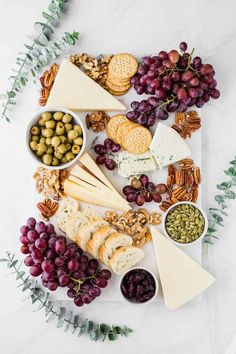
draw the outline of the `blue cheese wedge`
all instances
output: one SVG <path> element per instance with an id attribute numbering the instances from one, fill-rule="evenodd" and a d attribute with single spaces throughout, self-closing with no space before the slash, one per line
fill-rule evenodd
<path id="1" fill-rule="evenodd" d="M 152 141 L 150 145 L 150 150 L 157 164 L 160 169 L 183 159 L 187 158 L 192 154 L 188 146 L 185 142 L 175 130 L 167 125 L 162 123 L 158 123 L 158 125 Z"/>
<path id="2" fill-rule="evenodd" d="M 121 151 L 116 160 L 116 161 L 118 165 L 118 172 L 121 177 L 126 177 L 128 178 L 132 176 L 151 173 L 157 169 L 157 165 L 150 151 L 147 152 L 143 154 L 138 155 L 136 154 L 131 154 L 125 151 Z"/>

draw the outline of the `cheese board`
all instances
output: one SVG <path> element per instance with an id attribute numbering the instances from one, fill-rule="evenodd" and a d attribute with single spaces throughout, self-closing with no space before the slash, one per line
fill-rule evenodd
<path id="1" fill-rule="evenodd" d="M 209 99 L 205 81 L 213 71 L 210 64 L 202 65 L 198 74 L 199 59 L 191 62 L 191 55 L 185 60 L 187 54 L 183 49 L 181 55 L 176 51 L 160 52 L 158 56 L 145 56 L 138 62 L 132 54 L 124 53 L 93 59 L 92 66 L 102 68 L 101 74 L 93 77 L 90 64 L 85 67 L 87 54 L 72 56 L 52 65 L 40 78 L 41 90 L 40 104 L 46 106 L 35 113 L 27 131 L 26 142 L 28 150 L 36 163 L 33 189 L 40 193 L 34 193 L 33 207 L 44 221 L 50 220 L 50 224 L 30 218 L 22 229 L 22 253 L 29 254 L 25 260 L 32 276 L 41 276 L 42 284 L 52 291 L 52 299 L 61 301 L 72 297 L 76 306 L 83 306 L 98 297 L 97 301 L 106 301 L 142 303 L 155 301 L 159 286 L 155 276 L 159 276 L 166 306 L 174 310 L 194 298 L 214 282 L 214 278 L 201 268 L 201 241 L 207 230 L 207 218 L 201 207 L 201 126 L 200 109 L 203 99 Z M 195 104 L 198 108 L 187 110 Z M 142 95 L 142 100 L 138 102 L 138 95 Z M 200 85 L 202 79 L 202 87 L 194 88 Z"/>

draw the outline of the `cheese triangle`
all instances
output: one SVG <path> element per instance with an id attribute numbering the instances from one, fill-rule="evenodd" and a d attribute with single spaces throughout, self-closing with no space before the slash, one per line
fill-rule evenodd
<path id="1" fill-rule="evenodd" d="M 90 78 L 77 67 L 69 61 L 64 59 L 60 67 L 58 72 L 47 102 L 47 106 L 54 107 L 64 107 L 76 111 L 89 111 L 93 110 L 116 111 L 122 111 L 127 108 L 114 97 L 93 80 Z"/>
<path id="2" fill-rule="evenodd" d="M 186 158 L 190 156 L 191 152 L 188 146 L 184 140 L 174 129 L 167 125 L 159 122 L 157 126 L 156 130 L 149 148 L 159 168 L 161 168 L 169 165 Z"/>
<path id="3" fill-rule="evenodd" d="M 199 294 L 215 282 L 215 278 L 204 269 L 195 261 L 177 246 L 176 246 L 164 236 L 155 228 L 151 227 L 152 238 L 155 252 L 157 259 L 159 274 L 166 306 L 170 309 L 177 309 L 185 303 L 189 301 L 194 297 Z"/>

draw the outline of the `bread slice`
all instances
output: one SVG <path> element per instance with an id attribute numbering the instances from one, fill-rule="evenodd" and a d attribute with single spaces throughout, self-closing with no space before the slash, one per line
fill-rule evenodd
<path id="1" fill-rule="evenodd" d="M 72 213 L 67 219 L 65 226 L 65 230 L 66 236 L 70 239 L 74 241 L 76 241 L 76 239 L 78 232 L 80 228 L 81 227 L 89 223 L 89 219 L 80 211 L 75 211 L 77 212 Z"/>
<path id="2" fill-rule="evenodd" d="M 92 222 L 92 221 L 96 221 L 101 219 L 101 217 L 99 213 L 93 209 L 89 207 L 87 207 L 87 208 L 83 210 L 83 214 Z"/>
<path id="3" fill-rule="evenodd" d="M 137 247 L 131 246 L 127 246 L 129 247 L 121 247 L 117 250 L 114 253 L 111 258 L 109 262 L 109 265 L 113 272 L 119 275 L 131 268 L 139 262 L 144 257 L 144 253 L 142 249 Z"/>
<path id="4" fill-rule="evenodd" d="M 94 233 L 93 233 L 92 237 L 87 243 L 87 252 L 93 256 L 93 257 L 98 258 L 98 253 L 100 246 L 102 246 L 104 243 L 107 237 L 109 237 L 112 233 L 116 232 L 114 231 L 116 230 L 109 226 L 102 226 Z"/>
<path id="5" fill-rule="evenodd" d="M 79 229 L 76 238 L 76 242 L 80 248 L 84 250 L 85 251 L 87 251 L 87 244 L 91 237 L 92 237 L 92 233 L 96 232 L 100 227 L 109 225 L 108 224 L 108 222 L 107 222 L 101 218 L 100 220 L 89 222 L 90 223 L 80 228 Z"/>
<path id="6" fill-rule="evenodd" d="M 62 230 L 63 232 L 67 232 L 65 230 L 67 220 L 70 215 L 79 210 L 80 205 L 79 205 L 78 201 L 70 197 L 66 197 L 62 199 L 62 202 L 61 202 L 57 212 L 56 211 L 57 224 L 60 230 Z"/>
<path id="7" fill-rule="evenodd" d="M 109 261 L 111 257 L 114 253 L 117 248 L 124 246 L 131 246 L 133 242 L 132 238 L 129 236 L 122 233 L 116 232 L 113 233 L 113 234 L 106 239 L 104 245 L 102 245 L 99 249 L 99 258 L 102 262 L 108 266 L 109 266 Z"/>

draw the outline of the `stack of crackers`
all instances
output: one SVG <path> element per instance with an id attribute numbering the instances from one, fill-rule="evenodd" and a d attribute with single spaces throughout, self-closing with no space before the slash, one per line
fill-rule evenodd
<path id="1" fill-rule="evenodd" d="M 138 63 L 134 56 L 130 54 L 126 53 L 122 53 L 113 56 L 108 66 L 108 71 L 106 83 L 109 92 L 114 95 L 119 96 L 123 95 L 130 89 L 131 85 L 130 80 L 132 76 L 134 76 L 137 71 L 138 67 Z"/>
<path id="2" fill-rule="evenodd" d="M 124 149 L 133 154 L 141 154 L 146 152 L 149 148 L 150 144 L 152 140 L 152 136 L 149 130 L 142 126 L 127 119 L 125 115 L 119 114 L 112 117 L 108 122 L 106 131 L 109 138 L 116 143 L 120 144 Z"/>

